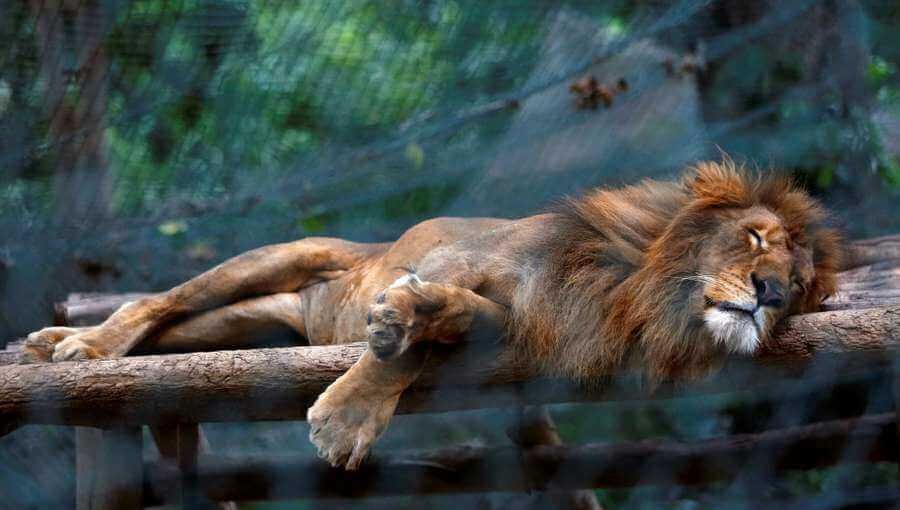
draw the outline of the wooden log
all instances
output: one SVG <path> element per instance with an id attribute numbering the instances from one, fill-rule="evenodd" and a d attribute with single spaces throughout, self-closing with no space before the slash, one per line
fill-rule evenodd
<path id="1" fill-rule="evenodd" d="M 328 346 L 257 349 L 30 365 L 9 365 L 0 367 L 0 423 L 39 423 L 89 425 L 120 424 L 160 424 L 186 422 L 303 419 L 306 407 L 332 382 L 349 368 L 367 348 L 365 343 Z M 599 382 L 590 389 L 576 387 L 567 382 L 536 378 L 530 369 L 510 362 L 495 351 L 481 352 L 485 346 L 475 345 L 449 350 L 449 361 L 433 355 L 434 363 L 401 402 L 401 412 L 433 411 L 552 402 L 618 398 L 646 398 L 646 389 L 626 373 Z M 772 382 L 771 377 L 786 377 L 795 368 L 779 366 L 779 360 L 810 356 L 813 352 L 884 352 L 900 341 L 900 306 L 817 313 L 788 319 L 776 340 L 766 345 L 760 363 L 747 374 L 728 371 L 705 382 L 714 390 L 750 388 Z M 769 378 L 760 376 L 764 364 L 773 364 Z M 656 390 L 656 395 L 666 395 L 665 388 Z M 856 358 L 843 356 L 845 363 Z"/>
<path id="2" fill-rule="evenodd" d="M 199 424 L 176 424 L 169 426 L 155 426 L 150 428 L 152 436 L 158 448 L 162 461 L 170 463 L 178 470 L 179 476 L 170 480 L 171 485 L 165 489 L 163 493 L 166 497 L 165 504 L 172 504 L 188 508 L 202 507 L 204 502 L 196 496 L 196 464 L 199 453 L 202 447 L 203 438 Z"/>
<path id="3" fill-rule="evenodd" d="M 117 427 L 106 429 L 86 428 L 82 427 L 76 428 L 76 510 L 123 510 L 143 508 L 142 482 L 143 478 L 142 433 L 140 427 Z"/>
<path id="4" fill-rule="evenodd" d="M 816 352 L 836 352 L 844 350 L 850 351 L 886 348 L 900 343 L 900 305 L 854 310 L 821 312 L 790 317 L 772 341 L 763 344 L 760 353 L 761 357 L 775 356 L 782 357 L 796 356 L 807 357 Z"/>
<path id="5" fill-rule="evenodd" d="M 875 415 L 831 421 L 798 427 L 691 442 L 654 440 L 578 445 L 538 445 L 524 452 L 515 447 L 491 447 L 463 446 L 425 452 L 380 454 L 368 460 L 357 473 L 334 469 L 316 459 L 298 456 L 201 456 L 198 466 L 200 488 L 213 500 L 236 500 L 304 498 L 351 498 L 408 494 L 546 490 L 569 491 L 577 489 L 631 487 L 648 484 L 668 484 L 691 485 L 731 479 L 746 473 L 752 460 L 762 455 L 776 471 L 816 469 L 840 463 L 891 461 L 897 444 L 893 412 Z M 158 487 L 166 487 L 169 477 L 176 476 L 166 465 L 151 463 L 146 468 L 146 504 L 158 504 Z"/>
<path id="6" fill-rule="evenodd" d="M 87 326 L 98 324 L 104 320 L 125 303 L 154 295 L 150 293 L 130 293 L 118 294 L 96 293 L 73 293 L 68 296 L 67 300 L 56 305 L 54 311 L 54 325 Z"/>
<path id="7" fill-rule="evenodd" d="M 845 270 L 851 269 L 884 261 L 894 261 L 894 265 L 898 265 L 896 261 L 900 261 L 900 235 L 895 234 L 881 237 L 862 240 L 857 240 L 850 243 L 842 268 Z"/>
<path id="8" fill-rule="evenodd" d="M 555 424 L 545 406 L 528 406 L 520 409 L 516 423 L 507 429 L 507 435 L 513 443 L 525 452 L 533 451 L 536 446 L 545 445 L 565 445 L 559 435 Z M 577 489 L 570 491 L 547 491 L 540 495 L 538 501 L 531 501 L 529 506 L 569 510 L 603 510 L 593 491 L 586 489 Z M 540 477 L 546 466 L 531 466 L 522 462 L 523 473 L 531 479 L 536 478 L 529 473 L 535 469 L 538 473 L 535 477 Z"/>
<path id="9" fill-rule="evenodd" d="M 5 350 L 0 351 L 0 366 L 5 365 L 14 364 L 18 362 L 22 345 L 22 340 L 16 340 L 18 341 L 9 342 L 6 346 Z"/>
<path id="10" fill-rule="evenodd" d="M 840 272 L 838 276 L 839 283 L 839 287 L 843 288 L 847 287 L 878 288 L 882 286 L 877 284 L 885 284 L 889 288 L 897 288 L 898 280 L 900 280 L 900 261 L 897 260 L 893 261 L 888 261 L 878 262 L 868 265 L 858 267 Z"/>

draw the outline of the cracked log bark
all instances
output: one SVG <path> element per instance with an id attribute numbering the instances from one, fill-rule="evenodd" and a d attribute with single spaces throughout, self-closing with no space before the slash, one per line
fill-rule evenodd
<path id="1" fill-rule="evenodd" d="M 843 269 L 847 270 L 884 261 L 892 261 L 894 266 L 900 265 L 900 235 L 891 235 L 875 238 L 853 241 L 844 260 Z"/>
<path id="2" fill-rule="evenodd" d="M 194 423 L 212 421 L 304 419 L 305 410 L 328 384 L 346 371 L 367 348 L 362 342 L 348 345 L 243 350 L 34 365 L 11 365 L 0 367 L 0 422 L 69 424 L 78 425 Z M 530 371 L 474 346 L 467 349 L 448 349 L 447 359 L 428 368 L 419 383 L 401 399 L 400 412 L 437 411 L 553 402 L 647 397 L 645 389 L 629 375 L 617 376 L 589 390 L 563 381 L 535 378 Z M 782 383 L 798 371 L 797 364 L 781 364 L 783 358 L 805 357 L 814 352 L 840 352 L 842 362 L 863 364 L 863 370 L 872 370 L 876 363 L 864 357 L 845 355 L 854 351 L 883 351 L 897 345 L 900 338 L 900 304 L 881 308 L 836 311 L 789 318 L 775 341 L 766 346 L 765 355 L 748 371 L 740 363 L 703 382 L 689 385 L 687 391 L 732 391 Z M 665 396 L 678 389 L 666 387 L 656 389 L 654 396 Z M 842 378 L 853 370 L 842 370 Z"/>

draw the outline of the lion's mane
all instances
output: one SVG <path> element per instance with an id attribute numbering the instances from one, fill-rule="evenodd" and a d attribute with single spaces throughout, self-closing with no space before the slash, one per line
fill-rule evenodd
<path id="1" fill-rule="evenodd" d="M 698 284 L 677 276 L 694 273 L 698 250 L 708 241 L 716 224 L 719 210 L 763 205 L 779 216 L 793 241 L 811 250 L 816 277 L 800 308 L 804 312 L 816 310 L 824 296 L 835 292 L 841 242 L 821 206 L 788 178 L 751 173 L 728 161 L 721 163 L 700 163 L 679 182 L 647 181 L 621 189 L 600 189 L 564 203 L 532 247 L 531 262 L 521 269 L 520 283 L 513 297 L 508 329 L 515 354 L 533 363 L 541 372 L 590 381 L 611 373 L 627 362 L 638 362 L 653 380 L 698 376 L 714 366 L 723 354 L 710 338 L 688 297 Z"/>

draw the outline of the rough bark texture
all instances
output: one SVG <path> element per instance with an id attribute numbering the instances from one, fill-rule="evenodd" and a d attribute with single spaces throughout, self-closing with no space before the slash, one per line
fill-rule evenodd
<path id="1" fill-rule="evenodd" d="M 884 261 L 892 261 L 894 266 L 900 265 L 900 235 L 895 235 L 897 234 L 875 238 L 855 241 L 851 243 L 843 265 L 843 269 L 847 270 Z"/>
<path id="2" fill-rule="evenodd" d="M 807 357 L 817 352 L 832 352 L 885 349 L 898 346 L 900 342 L 900 303 L 889 306 L 851 310 L 823 312 L 792 317 L 788 319 L 774 340 L 763 345 L 761 356 L 798 356 Z"/>
<path id="3" fill-rule="evenodd" d="M 523 452 L 515 447 L 456 447 L 427 452 L 399 453 L 372 458 L 355 473 L 333 469 L 318 460 L 300 456 L 252 457 L 201 456 L 197 467 L 200 486 L 212 500 L 282 499 L 304 497 L 356 497 L 408 494 L 498 491 L 569 490 L 600 487 L 610 488 L 662 483 L 698 484 L 731 479 L 741 474 L 749 462 L 760 456 L 768 458 L 777 471 L 819 468 L 845 462 L 889 461 L 894 459 L 897 443 L 893 412 L 750 434 L 739 435 L 690 443 L 666 440 L 653 440 L 571 446 L 561 445 L 540 445 Z M 158 504 L 176 471 L 169 466 L 151 462 L 146 469 L 146 504 Z"/>
<path id="4" fill-rule="evenodd" d="M 337 346 L 278 348 L 139 357 L 108 360 L 0 367 L 0 422 L 77 424 L 88 425 L 288 419 L 303 419 L 305 410 L 325 387 L 350 367 L 366 349 L 364 342 Z M 647 392 L 623 374 L 590 388 L 563 388 L 567 383 L 536 378 L 529 370 L 508 362 L 501 356 L 472 347 L 453 350 L 439 358 L 401 402 L 401 412 L 432 411 L 586 399 L 639 398 Z M 777 341 L 767 345 L 763 361 L 809 356 L 813 352 L 883 351 L 900 341 L 900 305 L 888 307 L 827 312 L 788 319 Z M 727 369 L 711 380 L 723 380 L 723 390 L 760 385 L 759 377 Z M 657 389 L 656 395 L 666 395 L 666 391 Z M 787 367 L 784 375 L 797 367 Z"/>

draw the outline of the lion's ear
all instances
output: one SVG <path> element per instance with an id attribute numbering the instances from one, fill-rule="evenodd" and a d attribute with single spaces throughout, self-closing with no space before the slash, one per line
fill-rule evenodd
<path id="1" fill-rule="evenodd" d="M 686 188 L 699 200 L 710 206 L 740 206 L 745 204 L 751 195 L 751 187 L 744 171 L 739 170 L 731 160 L 727 159 L 721 163 L 713 162 L 701 162 L 689 170 L 683 182 Z"/>

